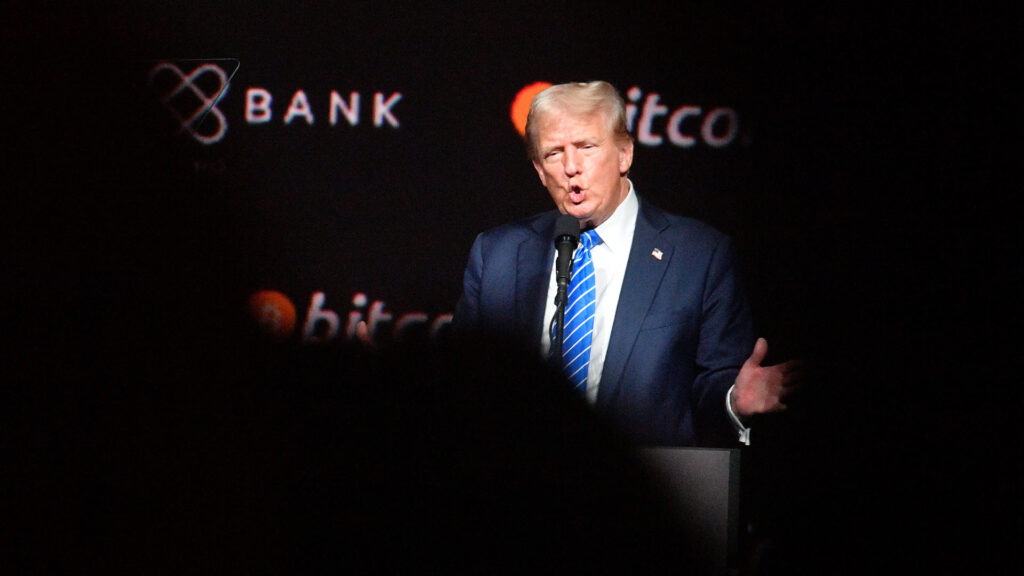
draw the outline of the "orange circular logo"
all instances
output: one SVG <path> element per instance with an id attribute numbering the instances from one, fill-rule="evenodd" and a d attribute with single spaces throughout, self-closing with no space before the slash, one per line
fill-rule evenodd
<path id="1" fill-rule="evenodd" d="M 530 106 L 534 97 L 540 92 L 552 85 L 551 83 L 543 82 L 536 82 L 521 89 L 517 94 L 511 106 L 510 113 L 511 119 L 520 136 L 525 136 L 525 129 Z"/>
<path id="2" fill-rule="evenodd" d="M 268 290 L 262 290 L 251 295 L 248 301 L 248 309 L 250 316 L 264 333 L 277 340 L 285 340 L 293 331 L 296 324 L 296 309 L 292 302 L 280 292 Z"/>

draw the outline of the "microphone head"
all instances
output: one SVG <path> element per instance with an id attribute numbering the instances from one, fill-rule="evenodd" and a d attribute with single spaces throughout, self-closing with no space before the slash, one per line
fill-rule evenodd
<path id="1" fill-rule="evenodd" d="M 566 239 L 562 238 L 566 236 L 570 237 L 574 247 L 578 243 L 580 235 L 580 228 L 579 221 L 573 216 L 566 214 L 561 214 L 556 221 L 554 238 L 556 243 Z"/>

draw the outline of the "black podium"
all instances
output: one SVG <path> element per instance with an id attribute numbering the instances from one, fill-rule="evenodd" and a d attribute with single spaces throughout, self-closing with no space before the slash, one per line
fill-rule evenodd
<path id="1" fill-rule="evenodd" d="M 699 573 L 719 576 L 735 572 L 737 566 L 740 478 L 740 451 L 736 449 L 646 447 L 639 450 L 640 460 L 653 471 L 656 480 L 660 482 L 672 506 L 670 512 L 678 515 L 697 554 L 696 560 L 701 562 Z"/>

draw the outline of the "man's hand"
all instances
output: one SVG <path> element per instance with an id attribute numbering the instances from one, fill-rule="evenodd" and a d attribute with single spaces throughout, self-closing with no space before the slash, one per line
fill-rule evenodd
<path id="1" fill-rule="evenodd" d="M 758 338 L 751 356 L 745 361 L 736 379 L 731 397 L 733 411 L 742 419 L 747 419 L 756 414 L 784 411 L 788 407 L 781 401 L 798 387 L 797 378 L 801 364 L 794 360 L 771 366 L 760 366 L 768 350 L 767 341 L 763 338 Z"/>

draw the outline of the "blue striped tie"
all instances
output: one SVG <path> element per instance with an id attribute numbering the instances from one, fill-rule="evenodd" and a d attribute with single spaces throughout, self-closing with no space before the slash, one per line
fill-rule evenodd
<path id="1" fill-rule="evenodd" d="M 595 230 L 588 230 L 581 235 L 579 248 L 574 256 L 572 277 L 568 289 L 568 302 L 565 312 L 565 321 L 563 347 L 563 365 L 566 376 L 577 390 L 584 393 L 586 389 L 592 335 L 596 308 L 596 293 L 594 267 L 591 257 L 591 248 L 602 242 Z"/>

